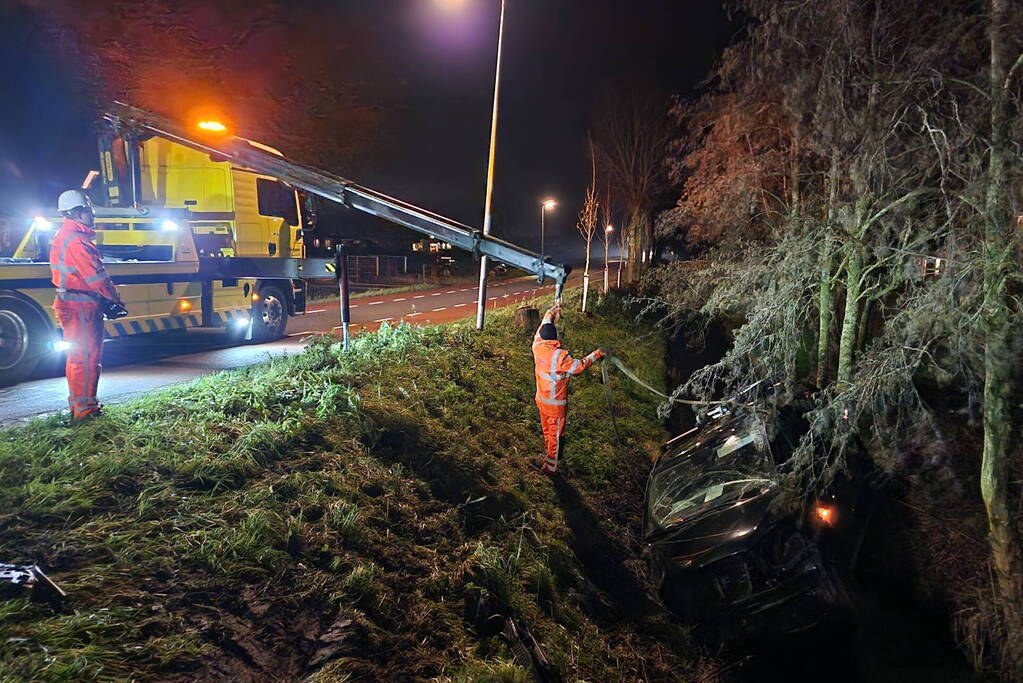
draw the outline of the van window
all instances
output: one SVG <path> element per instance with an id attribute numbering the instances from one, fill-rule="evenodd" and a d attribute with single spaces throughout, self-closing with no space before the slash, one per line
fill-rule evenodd
<path id="1" fill-rule="evenodd" d="M 299 222 L 295 191 L 279 181 L 257 178 L 257 194 L 259 215 L 283 218 L 289 226 L 298 226 Z"/>

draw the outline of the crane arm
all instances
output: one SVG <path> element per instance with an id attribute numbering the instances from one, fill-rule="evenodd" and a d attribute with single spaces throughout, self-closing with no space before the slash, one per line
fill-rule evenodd
<path id="1" fill-rule="evenodd" d="M 116 102 L 107 108 L 104 118 L 115 130 L 131 134 L 154 135 L 231 162 L 247 169 L 275 177 L 301 190 L 381 218 L 453 245 L 477 256 L 482 255 L 535 275 L 541 283 L 549 277 L 557 283 L 559 295 L 570 271 L 570 266 L 552 263 L 535 253 L 466 225 L 363 186 L 343 177 L 293 161 L 262 146 L 242 138 L 225 134 L 197 135 L 186 132 L 171 120 L 120 102 Z"/>

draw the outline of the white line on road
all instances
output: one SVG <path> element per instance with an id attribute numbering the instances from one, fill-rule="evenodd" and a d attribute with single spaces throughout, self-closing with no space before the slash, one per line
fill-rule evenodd
<path id="1" fill-rule="evenodd" d="M 373 306 L 371 305 L 379 305 L 385 303 L 382 301 L 379 301 L 375 302 L 371 302 L 367 305 Z"/>
<path id="2" fill-rule="evenodd" d="M 455 304 L 454 307 L 461 307 L 469 305 L 466 303 L 458 303 L 460 304 Z"/>
<path id="3" fill-rule="evenodd" d="M 315 310 L 305 311 L 306 314 L 318 313 L 322 312 L 326 312 L 327 309 L 317 309 Z"/>
<path id="4" fill-rule="evenodd" d="M 425 298 L 426 295 L 419 295 L 412 298 L 417 299 Z"/>
<path id="5" fill-rule="evenodd" d="M 423 314 L 420 312 L 416 312 L 414 313 L 410 313 L 405 315 L 405 317 L 413 317 L 418 316 Z"/>
<path id="6" fill-rule="evenodd" d="M 350 305 L 349 309 L 350 308 L 355 308 L 359 306 L 358 304 L 353 304 L 355 305 Z"/>
<path id="7" fill-rule="evenodd" d="M 391 316 L 387 318 L 385 318 L 373 321 L 378 323 L 392 320 Z"/>
<path id="8" fill-rule="evenodd" d="M 488 300 L 491 301 L 495 300 L 497 299 L 496 295 L 495 297 L 489 297 Z"/>
<path id="9" fill-rule="evenodd" d="M 439 296 L 443 293 L 440 292 L 435 293 L 431 294 L 431 296 Z"/>
<path id="10" fill-rule="evenodd" d="M 457 293 L 457 290 L 451 290 L 443 293 L 447 294 L 452 294 Z"/>
<path id="11" fill-rule="evenodd" d="M 404 301 L 407 299 L 403 297 L 401 298 L 397 298 L 392 301 L 396 302 Z"/>
<path id="12" fill-rule="evenodd" d="M 464 288 L 466 289 L 462 289 L 459 291 L 463 292 L 470 291 L 470 289 L 468 288 Z"/>
<path id="13" fill-rule="evenodd" d="M 443 311 L 447 309 L 447 307 L 442 307 L 438 308 L 432 309 L 432 312 L 436 312 Z"/>

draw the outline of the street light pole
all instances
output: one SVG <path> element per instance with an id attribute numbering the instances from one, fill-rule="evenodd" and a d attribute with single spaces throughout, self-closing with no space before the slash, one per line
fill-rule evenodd
<path id="1" fill-rule="evenodd" d="M 546 208 L 546 203 L 541 204 L 541 241 L 540 248 L 541 262 L 544 258 L 544 228 Z"/>
<path id="2" fill-rule="evenodd" d="M 555 208 L 558 204 L 552 199 L 548 198 L 541 202 L 541 220 L 540 225 L 541 229 L 540 240 L 540 247 L 541 263 L 544 259 L 545 254 L 544 243 L 544 233 L 545 215 L 546 211 Z"/>
<path id="3" fill-rule="evenodd" d="M 491 130 L 487 177 L 483 231 L 483 235 L 489 235 L 491 231 L 492 217 L 492 201 L 497 133 L 499 96 L 505 10 L 505 0 L 501 0 L 498 42 Z M 486 303 L 488 259 L 485 255 L 481 257 L 477 307 L 476 329 L 481 331 L 484 327 L 485 307 Z"/>

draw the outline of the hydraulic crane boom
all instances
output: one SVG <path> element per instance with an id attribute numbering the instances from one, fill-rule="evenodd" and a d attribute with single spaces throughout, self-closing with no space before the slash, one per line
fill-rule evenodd
<path id="1" fill-rule="evenodd" d="M 328 200 L 365 212 L 448 243 L 479 256 L 483 255 L 537 276 L 540 283 L 549 277 L 556 282 L 558 297 L 571 269 L 567 266 L 550 262 L 537 254 L 468 226 L 365 187 L 345 178 L 289 160 L 239 137 L 223 134 L 197 136 L 186 132 L 170 120 L 120 102 L 115 102 L 103 116 L 116 130 L 133 135 L 155 135 L 190 148 L 223 158 L 247 169 L 275 177 L 295 187 Z"/>

